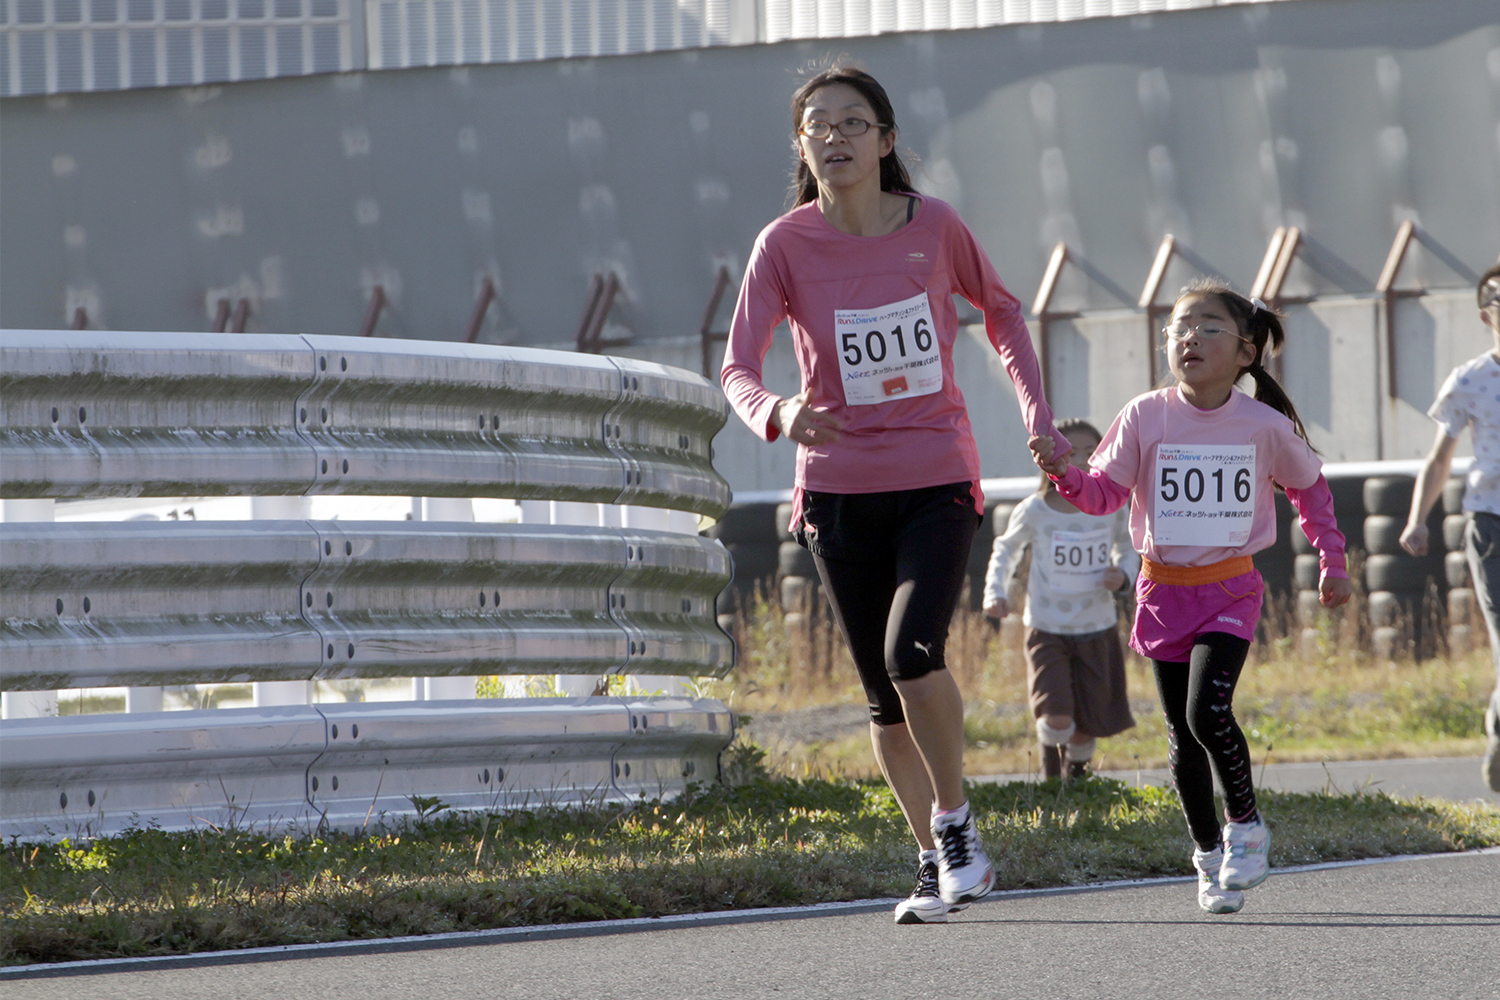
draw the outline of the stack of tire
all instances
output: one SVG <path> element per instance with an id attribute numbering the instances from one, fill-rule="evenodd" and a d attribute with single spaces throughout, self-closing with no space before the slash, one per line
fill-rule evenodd
<path id="1" fill-rule="evenodd" d="M 1436 637 L 1424 634 L 1423 599 L 1434 585 L 1441 599 L 1449 588 L 1445 565 L 1443 510 L 1434 509 L 1428 521 L 1430 543 L 1427 556 L 1413 557 L 1400 548 L 1399 539 L 1410 509 L 1414 480 L 1411 476 L 1377 476 L 1366 479 L 1363 492 L 1366 515 L 1363 534 L 1367 555 L 1365 570 L 1372 651 L 1381 660 L 1422 654 Z"/>
<path id="2" fill-rule="evenodd" d="M 793 539 L 790 524 L 793 503 L 782 503 L 775 508 L 775 536 L 778 542 L 776 589 L 789 628 L 805 624 L 807 615 L 813 611 L 818 595 L 818 576 L 812 554 Z"/>
<path id="3" fill-rule="evenodd" d="M 771 503 L 732 505 L 719 522 L 705 532 L 708 537 L 717 539 L 724 544 L 733 561 L 733 579 L 730 586 L 720 595 L 717 609 L 721 626 L 730 631 L 735 613 L 748 611 L 753 607 L 757 586 L 769 596 L 777 574 L 778 546 L 776 539 L 776 505 Z"/>
<path id="4" fill-rule="evenodd" d="M 1455 655 L 1464 653 L 1474 648 L 1480 637 L 1475 634 L 1474 625 L 1478 617 L 1478 607 L 1466 555 L 1465 536 L 1469 518 L 1462 506 L 1466 485 L 1465 477 L 1455 475 L 1445 486 L 1442 497 L 1443 520 L 1442 536 L 1446 550 L 1444 561 L 1445 577 L 1449 588 L 1447 599 L 1449 649 Z"/>
<path id="5" fill-rule="evenodd" d="M 1278 493 L 1278 515 L 1283 504 L 1286 508 L 1287 532 L 1293 553 L 1292 582 L 1295 592 L 1295 611 L 1302 628 L 1302 647 L 1308 656 L 1312 656 L 1321 635 L 1317 625 L 1326 614 L 1319 600 L 1318 586 L 1320 573 L 1319 555 L 1302 531 L 1289 501 Z M 1337 525 L 1346 540 L 1346 547 L 1352 555 L 1355 550 L 1363 551 L 1365 510 L 1362 479 L 1350 477 L 1328 479 Z M 1256 563 L 1260 566 L 1259 554 Z"/>

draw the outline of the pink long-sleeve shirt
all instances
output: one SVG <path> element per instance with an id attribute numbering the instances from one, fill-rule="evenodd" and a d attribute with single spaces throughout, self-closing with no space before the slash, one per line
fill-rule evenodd
<path id="1" fill-rule="evenodd" d="M 1274 486 L 1280 484 L 1296 509 L 1304 532 L 1319 552 L 1322 572 L 1325 577 L 1346 578 L 1345 540 L 1336 523 L 1331 493 L 1321 472 L 1321 462 L 1284 414 L 1236 389 L 1224 405 L 1214 410 L 1201 410 L 1184 400 L 1176 386 L 1135 397 L 1117 416 L 1090 461 L 1089 474 L 1071 466 L 1063 478 L 1054 477 L 1060 493 L 1088 514 L 1108 514 L 1129 502 L 1132 543 L 1145 558 L 1164 565 L 1203 566 L 1264 550 L 1275 541 Z M 1180 475 L 1158 475 L 1158 449 L 1160 445 L 1208 447 L 1250 445 L 1254 447 L 1253 512 L 1247 540 L 1241 544 L 1214 546 L 1160 544 L 1154 516 L 1158 490 L 1177 496 L 1184 487 Z"/>
<path id="2" fill-rule="evenodd" d="M 882 493 L 972 480 L 978 506 L 979 459 L 965 403 L 953 373 L 953 344 L 958 332 L 955 292 L 984 312 L 987 332 L 1014 383 L 1025 427 L 1032 435 L 1053 434 L 1061 454 L 1069 445 L 1054 429 L 1052 413 L 1042 393 L 1039 367 L 1019 303 L 1004 287 L 984 251 L 950 205 L 922 196 L 911 223 L 878 238 L 854 236 L 834 228 L 813 201 L 788 212 L 761 231 L 748 262 L 729 335 L 721 377 L 726 395 L 738 416 L 767 442 L 780 436 L 769 420 L 779 397 L 763 385 L 762 366 L 777 324 L 788 319 L 804 388 L 811 390 L 812 405 L 845 420 L 841 439 L 828 445 L 798 446 L 795 481 L 798 489 L 837 493 Z"/>

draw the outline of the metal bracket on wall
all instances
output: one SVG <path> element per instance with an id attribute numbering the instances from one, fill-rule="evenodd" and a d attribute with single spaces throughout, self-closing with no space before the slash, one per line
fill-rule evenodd
<path id="1" fill-rule="evenodd" d="M 486 276 L 483 280 L 475 307 L 467 328 L 465 339 L 465 343 L 475 343 L 483 321 L 490 305 L 497 297 L 494 281 L 490 276 Z"/>
<path id="2" fill-rule="evenodd" d="M 576 350 L 581 353 L 599 354 L 605 348 L 629 345 L 632 341 L 632 337 L 601 339 L 601 334 L 615 298 L 621 287 L 618 275 L 612 271 L 606 276 L 597 272 L 591 280 L 589 293 L 577 333 Z"/>
<path id="3" fill-rule="evenodd" d="M 218 300 L 211 332 L 218 333 L 229 332 L 244 333 L 250 312 L 250 303 L 248 298 L 242 297 L 232 307 L 230 299 L 226 297 Z"/>
<path id="4" fill-rule="evenodd" d="M 363 337 L 372 337 L 386 301 L 383 285 L 377 283 L 372 289 L 370 303 L 361 327 L 359 335 Z"/>
<path id="5" fill-rule="evenodd" d="M 721 265 L 716 274 L 714 287 L 709 300 L 700 329 L 702 354 L 702 374 L 713 381 L 711 370 L 711 344 L 728 341 L 729 331 L 713 331 L 712 324 L 721 304 L 723 296 L 731 280 L 731 276 L 727 265 Z"/>
<path id="6" fill-rule="evenodd" d="M 1170 314 L 1174 306 L 1158 304 L 1156 300 L 1168 267 L 1174 255 L 1178 253 L 1174 234 L 1166 234 L 1159 247 L 1137 305 L 1146 311 L 1147 353 L 1149 368 L 1149 385 L 1155 387 L 1159 377 L 1157 357 L 1161 349 L 1159 334 L 1162 317 Z"/>
<path id="7" fill-rule="evenodd" d="M 1382 296 L 1382 309 L 1386 338 L 1386 394 L 1388 399 L 1395 400 L 1397 392 L 1395 375 L 1396 355 L 1395 324 L 1396 302 L 1401 299 L 1418 298 L 1426 294 L 1426 288 L 1398 289 L 1394 287 L 1409 247 L 1414 239 L 1420 241 L 1418 230 L 1412 221 L 1408 220 L 1403 222 L 1399 228 L 1376 284 L 1376 292 Z"/>
<path id="8" fill-rule="evenodd" d="M 1291 297 L 1282 295 L 1282 288 L 1293 261 L 1303 246 L 1300 227 L 1277 227 L 1273 232 L 1250 292 L 1251 298 L 1259 298 L 1274 309 L 1293 304 L 1307 304 L 1313 300 L 1311 296 Z M 1279 381 L 1282 377 L 1282 354 L 1272 356 L 1270 370 Z"/>
<path id="9" fill-rule="evenodd" d="M 1044 393 L 1049 399 L 1053 396 L 1050 375 L 1051 322 L 1075 319 L 1082 314 L 1077 311 L 1053 311 L 1050 306 L 1062 269 L 1069 260 L 1069 251 L 1065 242 L 1060 242 L 1054 247 L 1034 302 L 1032 311 L 1037 320 L 1039 345 L 1037 353 L 1040 366 Z"/>

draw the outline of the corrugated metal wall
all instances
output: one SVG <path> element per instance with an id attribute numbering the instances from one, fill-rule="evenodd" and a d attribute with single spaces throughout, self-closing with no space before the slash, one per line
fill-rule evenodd
<path id="1" fill-rule="evenodd" d="M 115 329 L 210 330 L 225 301 L 245 304 L 247 331 L 357 334 L 370 314 L 374 287 L 385 297 L 372 326 L 377 336 L 462 339 L 488 280 L 498 294 L 477 326 L 480 341 L 570 345 L 594 276 L 613 272 L 621 283 L 603 335 L 635 338 L 637 350 L 697 368 L 698 332 L 719 265 L 738 273 L 758 230 L 782 209 L 791 162 L 787 105 L 797 67 L 839 50 L 861 59 L 888 87 L 923 190 L 956 203 L 1013 291 L 1030 304 L 1056 241 L 1067 240 L 1076 264 L 1065 267 L 1053 308 L 1092 315 L 1134 307 L 1164 234 L 1174 234 L 1181 252 L 1167 273 L 1162 298 L 1198 270 L 1250 286 L 1276 226 L 1300 226 L 1305 242 L 1283 289 L 1289 299 L 1348 300 L 1373 315 L 1375 283 L 1401 221 L 1416 220 L 1424 234 L 1399 276 L 1403 288 L 1461 289 L 1500 252 L 1500 32 L 1493 0 L 1305 0 L 1139 17 L 693 50 L 620 57 L 340 74 L 222 86 L 5 99 L 0 157 L 0 325 L 61 328 L 76 320 Z M 987 452 L 986 475 L 1009 474 L 1024 445 Z M 771 448 L 734 483 L 778 481 Z M 1134 362 L 1120 384 L 1098 393 L 1101 400 L 1140 390 L 1146 369 Z M 1067 323 L 1057 325 L 1059 350 L 1071 350 Z"/>

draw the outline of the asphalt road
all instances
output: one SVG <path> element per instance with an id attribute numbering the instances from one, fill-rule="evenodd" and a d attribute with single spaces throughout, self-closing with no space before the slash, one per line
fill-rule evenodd
<path id="1" fill-rule="evenodd" d="M 314 952 L 239 964 L 157 968 L 2 982 L 6 999 L 109 997 L 127 1000 L 419 997 L 428 1000 L 488 998 L 651 1000 L 678 998 L 907 1000 L 914 997 L 1056 1000 L 1231 997 L 1246 1000 L 1357 998 L 1361 1000 L 1495 1000 L 1500 990 L 1500 852 L 1278 872 L 1253 893 L 1241 914 L 1217 917 L 1199 911 L 1188 879 L 1060 892 L 993 896 L 946 925 L 896 927 L 888 910 L 673 927 L 654 931 L 530 940 L 515 937 L 482 944 L 325 955 Z"/>

